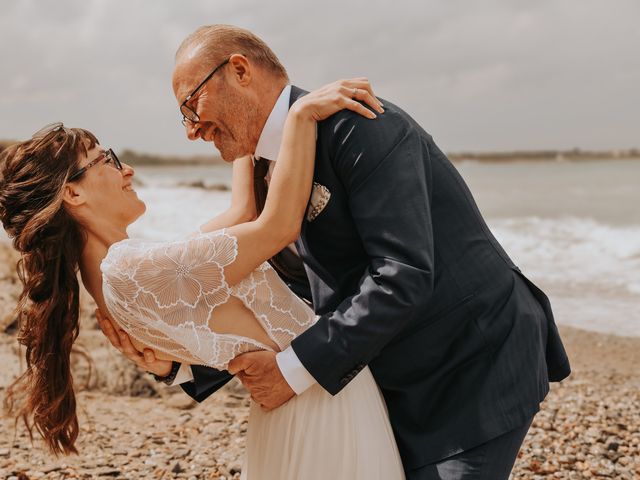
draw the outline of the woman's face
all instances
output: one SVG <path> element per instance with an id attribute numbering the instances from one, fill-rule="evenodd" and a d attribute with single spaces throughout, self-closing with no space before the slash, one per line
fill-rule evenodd
<path id="1" fill-rule="evenodd" d="M 132 185 L 134 170 L 129 165 L 122 163 L 122 171 L 117 168 L 113 159 L 107 153 L 107 149 L 97 144 L 94 148 L 88 151 L 87 157 L 81 157 L 79 163 L 80 169 L 92 164 L 78 179 L 73 181 L 74 186 L 83 198 L 83 217 L 89 221 L 97 219 L 104 220 L 116 227 L 122 228 L 131 224 L 145 212 L 146 207 L 143 201 L 139 199 Z"/>

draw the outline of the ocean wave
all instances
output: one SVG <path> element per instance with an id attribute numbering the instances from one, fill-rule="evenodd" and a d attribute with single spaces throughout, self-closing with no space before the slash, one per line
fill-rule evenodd
<path id="1" fill-rule="evenodd" d="M 640 296 L 640 226 L 614 226 L 606 225 L 590 219 L 571 217 L 556 219 L 533 217 L 495 220 L 489 222 L 493 232 L 515 262 L 532 277 L 556 284 L 563 284 L 569 288 L 590 287 L 605 291 L 619 291 L 623 289 L 626 293 Z"/>
<path id="2" fill-rule="evenodd" d="M 231 194 L 228 192 L 186 187 L 144 187 L 137 189 L 138 195 L 147 205 L 147 211 L 141 218 L 130 227 L 129 232 L 132 237 L 144 238 L 151 240 L 174 240 L 185 236 L 197 230 L 200 225 L 224 211 L 230 204 Z"/>

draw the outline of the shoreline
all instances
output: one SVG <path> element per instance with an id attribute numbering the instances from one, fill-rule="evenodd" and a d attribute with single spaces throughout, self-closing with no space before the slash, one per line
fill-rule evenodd
<path id="1" fill-rule="evenodd" d="M 583 150 L 579 148 L 572 149 L 525 150 L 463 151 L 455 151 L 444 152 L 453 163 L 469 161 L 483 163 L 541 162 L 569 162 L 574 163 L 594 161 L 627 160 L 640 160 L 640 148 L 625 148 L 605 150 Z M 171 155 L 142 152 L 128 148 L 124 148 L 116 152 L 122 161 L 136 167 L 140 166 L 157 167 L 228 165 L 218 154 L 206 155 L 202 154 L 196 155 Z M 0 152 L 18 140 L 0 140 Z"/>

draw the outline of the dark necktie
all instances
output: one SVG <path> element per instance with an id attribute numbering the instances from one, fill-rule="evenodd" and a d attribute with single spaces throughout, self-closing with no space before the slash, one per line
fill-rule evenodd
<path id="1" fill-rule="evenodd" d="M 272 257 L 269 262 L 284 280 L 288 282 L 308 284 L 308 281 L 301 258 L 289 249 L 286 246 L 283 250 Z M 254 192 L 257 211 L 258 215 L 260 215 L 265 205 L 268 189 L 266 178 L 269 168 L 269 160 L 263 158 L 259 158 L 255 160 L 254 169 Z"/>

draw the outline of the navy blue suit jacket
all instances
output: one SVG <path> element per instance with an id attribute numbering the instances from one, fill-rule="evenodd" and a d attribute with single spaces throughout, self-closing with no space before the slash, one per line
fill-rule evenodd
<path id="1" fill-rule="evenodd" d="M 416 468 L 478 445 L 524 424 L 536 413 L 549 388 L 549 381 L 559 381 L 570 374 L 569 362 L 558 333 L 547 297 L 520 272 L 490 232 L 465 182 L 433 140 L 408 114 L 384 99 L 385 113 L 373 121 L 344 110 L 318 124 L 315 180 L 332 192 L 327 206 L 312 222 L 305 221 L 297 245 L 308 275 L 312 299 L 319 321 L 292 342 L 292 347 L 308 371 L 328 393 L 336 394 L 344 387 L 368 364 L 385 398 L 405 469 Z M 204 367 L 194 367 L 195 383 L 185 388 L 196 400 L 203 400 L 231 377 Z M 291 104 L 305 92 L 293 86 Z M 304 296 L 305 285 L 292 285 L 293 290 Z"/>

